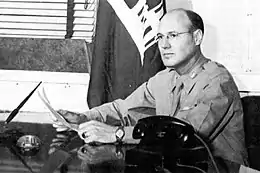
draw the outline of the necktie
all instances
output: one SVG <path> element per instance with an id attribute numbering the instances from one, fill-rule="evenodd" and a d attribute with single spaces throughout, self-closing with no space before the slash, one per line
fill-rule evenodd
<path id="1" fill-rule="evenodd" d="M 183 82 L 179 77 L 176 81 L 176 83 L 175 87 L 174 87 L 172 92 L 173 96 L 172 107 L 172 114 L 170 115 L 175 116 L 178 111 L 180 103 L 181 95 L 181 90 L 182 90 L 184 86 Z"/>

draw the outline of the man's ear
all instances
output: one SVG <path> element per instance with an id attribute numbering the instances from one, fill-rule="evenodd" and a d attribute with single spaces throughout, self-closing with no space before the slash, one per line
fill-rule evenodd
<path id="1" fill-rule="evenodd" d="M 196 45 L 200 45 L 202 41 L 203 37 L 203 34 L 201 30 L 199 29 L 195 30 L 193 33 L 194 41 Z"/>

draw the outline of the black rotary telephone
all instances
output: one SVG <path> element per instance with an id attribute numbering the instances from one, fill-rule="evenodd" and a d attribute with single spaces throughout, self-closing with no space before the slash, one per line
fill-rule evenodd
<path id="1" fill-rule="evenodd" d="M 203 170 L 205 163 L 208 159 L 208 153 L 207 146 L 198 139 L 199 137 L 196 133 L 192 125 L 188 124 L 188 123 L 174 117 L 167 116 L 161 115 L 152 116 L 140 119 L 135 126 L 132 135 L 134 139 L 140 139 L 140 143 L 138 145 L 133 151 L 129 152 L 131 155 L 135 155 L 138 162 L 147 163 L 147 158 L 150 158 L 152 156 L 145 156 L 142 162 L 141 157 L 148 153 L 156 158 L 158 154 L 164 157 L 164 164 L 168 160 L 170 161 L 168 166 L 175 167 L 177 163 L 187 165 L 192 165 L 198 167 L 203 164 Z M 151 160 L 156 160 L 155 158 Z"/>
<path id="2" fill-rule="evenodd" d="M 189 124 L 181 120 L 174 117 L 166 116 L 151 116 L 139 120 L 135 126 L 134 129 L 133 134 L 133 138 L 136 139 L 141 139 L 140 144 L 140 145 L 144 145 L 148 147 L 155 148 L 167 148 L 167 146 L 177 148 L 184 147 L 188 147 L 192 145 L 192 142 L 190 138 L 192 138 L 194 133 L 195 133 L 194 128 Z"/>

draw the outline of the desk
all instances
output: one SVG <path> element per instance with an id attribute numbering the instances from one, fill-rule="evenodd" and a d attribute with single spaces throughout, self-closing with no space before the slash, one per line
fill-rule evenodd
<path id="1" fill-rule="evenodd" d="M 132 152 L 136 146 L 132 145 L 117 146 L 115 145 L 98 145 L 94 146 L 88 145 L 84 145 L 83 141 L 80 139 L 76 133 L 72 132 L 61 134 L 56 133 L 55 129 L 49 124 L 30 123 L 20 122 L 11 122 L 9 128 L 10 129 L 17 129 L 24 134 L 37 135 L 41 140 L 42 144 L 39 151 L 33 155 L 24 155 L 14 148 L 16 145 L 6 144 L 2 141 L 0 145 L 0 172 L 13 172 L 17 173 L 26 172 L 42 173 L 44 172 L 49 173 L 53 172 L 58 173 L 80 173 L 84 172 L 91 173 L 93 172 L 98 173 L 117 173 L 121 172 L 128 173 L 136 172 L 140 173 L 153 172 L 167 173 L 176 172 L 164 167 L 164 161 L 162 156 L 152 153 L 146 153 L 142 168 L 137 166 L 134 163 L 143 156 L 141 155 L 136 155 Z M 244 167 L 240 167 L 240 173 L 249 173 L 254 171 Z M 197 172 L 193 169 L 181 169 L 181 172 Z M 0 126 L 3 127 L 3 122 L 0 122 Z M 150 154 L 151 154 L 151 157 L 146 157 Z"/>

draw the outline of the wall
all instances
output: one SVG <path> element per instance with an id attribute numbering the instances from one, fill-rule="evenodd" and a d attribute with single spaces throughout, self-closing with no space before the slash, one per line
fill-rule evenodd
<path id="1" fill-rule="evenodd" d="M 260 24 L 259 20 L 260 14 L 259 9 L 260 1 L 254 0 L 180 0 L 167 0 L 167 10 L 175 8 L 184 8 L 193 10 L 201 15 L 205 24 L 205 34 L 202 46 L 202 50 L 206 56 L 225 65 L 232 73 L 236 81 L 240 91 L 251 94 L 260 94 L 260 83 L 258 82 L 260 77 L 260 71 L 259 64 L 260 64 L 258 47 L 260 40 L 259 28 Z"/>
<path id="2" fill-rule="evenodd" d="M 77 111 L 83 111 L 88 109 L 86 101 L 89 77 L 89 55 L 88 46 L 84 40 L 66 39 L 44 39 L 30 38 L 26 39 L 18 38 L 0 38 L 0 112 L 6 112 L 15 109 L 19 104 L 33 89 L 41 80 L 43 82 L 41 86 L 45 88 L 48 96 L 55 109 L 62 108 Z M 21 111 L 46 112 L 47 110 L 39 99 L 37 93 L 35 93 L 22 108 Z"/>
<path id="3" fill-rule="evenodd" d="M 259 56 L 258 46 L 260 41 L 259 26 L 259 21 L 260 13 L 257 7 L 260 5 L 260 1 L 256 0 L 171 0 L 167 0 L 167 10 L 180 7 L 194 10 L 200 14 L 204 20 L 205 24 L 205 35 L 202 47 L 203 51 L 207 57 L 222 63 L 231 71 L 238 85 L 241 95 L 254 94 L 260 95 L 260 83 L 259 85 L 260 72 L 258 54 Z M 9 70 L 0 70 L 0 110 L 11 110 L 17 107 L 24 98 L 37 84 L 41 80 L 46 89 L 48 95 L 55 109 L 62 108 L 81 112 L 88 109 L 86 102 L 89 75 L 86 73 L 62 73 L 58 72 L 18 71 L 14 72 Z M 35 94 L 22 109 L 22 111 L 31 111 L 46 112 L 47 110 Z M 7 79 L 10 84 L 7 84 Z"/>
<path id="4" fill-rule="evenodd" d="M 61 108 L 76 111 L 83 111 L 88 109 L 86 101 L 87 92 L 89 77 L 89 64 L 88 48 L 84 41 L 91 43 L 95 29 L 96 0 L 76 0 L 72 1 L 62 0 L 0 0 L 0 97 L 0 112 L 9 112 L 17 107 L 20 103 L 41 80 L 43 82 L 41 86 L 45 88 L 51 102 L 55 109 Z M 48 112 L 35 93 L 22 108 L 21 111 L 26 112 Z M 71 38 L 74 40 L 64 40 L 64 38 Z M 31 39 L 20 39 L 29 37 Z M 53 40 L 58 38 L 61 40 Z M 4 119 L 1 115 L 0 119 Z"/>

